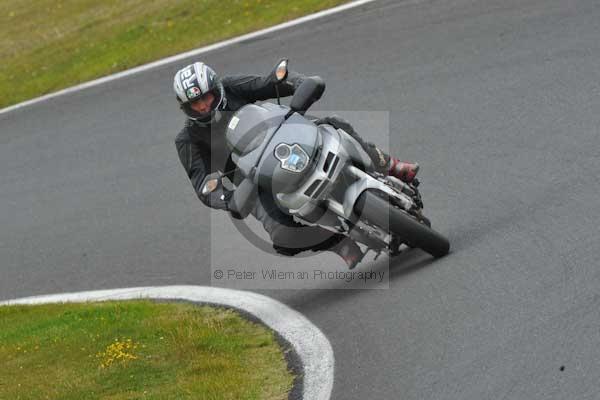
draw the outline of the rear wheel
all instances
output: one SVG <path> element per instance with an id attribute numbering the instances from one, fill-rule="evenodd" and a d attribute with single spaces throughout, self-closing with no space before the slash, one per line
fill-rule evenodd
<path id="1" fill-rule="evenodd" d="M 412 247 L 417 247 L 425 251 L 435 257 L 441 257 L 445 255 L 449 252 L 450 246 L 448 239 L 442 235 L 399 208 L 395 207 L 386 200 L 371 191 L 366 190 L 358 197 L 354 210 L 361 220 L 365 220 L 399 236 L 405 243 Z"/>

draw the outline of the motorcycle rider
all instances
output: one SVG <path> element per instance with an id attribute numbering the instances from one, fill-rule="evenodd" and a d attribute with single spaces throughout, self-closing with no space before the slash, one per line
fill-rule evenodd
<path id="1" fill-rule="evenodd" d="M 290 70 L 284 82 L 279 82 L 270 74 L 265 76 L 249 75 L 219 77 L 214 70 L 203 62 L 196 62 L 178 70 L 174 77 L 173 87 L 181 110 L 187 115 L 185 126 L 176 137 L 175 142 L 180 160 L 200 200 L 211 208 L 228 210 L 228 201 L 232 194 L 216 180 L 206 181 L 207 175 L 223 168 L 228 156 L 225 134 L 231 115 L 246 104 L 293 95 L 306 76 Z M 295 222 L 291 216 L 282 212 L 276 207 L 270 207 L 268 199 L 260 199 L 252 212 L 269 234 L 274 248 L 278 253 L 290 256 L 306 250 L 330 250 L 341 256 L 350 269 L 357 265 L 364 255 L 358 245 L 349 238 L 317 226 L 306 226 Z M 346 120 L 333 116 L 317 120 L 316 124 L 329 124 L 350 134 L 365 150 L 379 171 L 396 177 L 408 183 L 412 182 L 419 169 L 419 164 L 404 162 L 388 155 L 371 143 L 364 141 Z M 201 191 L 207 182 L 210 191 Z"/>

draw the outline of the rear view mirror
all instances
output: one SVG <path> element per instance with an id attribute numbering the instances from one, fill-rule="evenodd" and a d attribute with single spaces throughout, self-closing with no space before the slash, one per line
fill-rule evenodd
<path id="1" fill-rule="evenodd" d="M 277 81 L 278 82 L 282 82 L 287 78 L 288 74 L 288 59 L 282 59 L 277 65 L 274 71 L 275 77 Z"/>

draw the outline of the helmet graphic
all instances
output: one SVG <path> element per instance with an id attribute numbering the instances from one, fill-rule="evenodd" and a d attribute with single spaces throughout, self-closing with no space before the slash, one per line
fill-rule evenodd
<path id="1" fill-rule="evenodd" d="M 174 78 L 173 87 L 178 101 L 183 112 L 191 119 L 201 124 L 208 124 L 216 122 L 220 119 L 220 114 L 219 110 L 224 108 L 226 103 L 225 93 L 223 85 L 220 79 L 213 69 L 201 62 L 196 62 L 181 69 L 175 74 Z M 210 95 L 214 96 L 208 112 L 198 112 L 191 107 L 193 103 L 200 100 L 205 100 L 211 97 Z"/>

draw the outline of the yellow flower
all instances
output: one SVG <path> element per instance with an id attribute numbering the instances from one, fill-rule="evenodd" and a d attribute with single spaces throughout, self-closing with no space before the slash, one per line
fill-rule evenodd
<path id="1" fill-rule="evenodd" d="M 138 356 L 134 354 L 134 350 L 137 348 L 138 344 L 134 343 L 132 339 L 123 340 L 115 339 L 115 342 L 108 345 L 104 352 L 97 354 L 97 357 L 102 359 L 100 366 L 102 368 L 106 368 L 118 361 L 124 364 L 126 362 L 138 359 Z"/>

